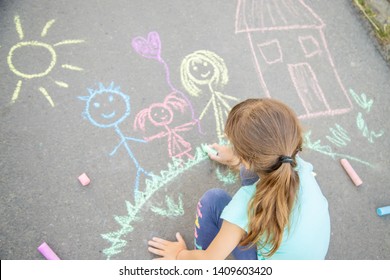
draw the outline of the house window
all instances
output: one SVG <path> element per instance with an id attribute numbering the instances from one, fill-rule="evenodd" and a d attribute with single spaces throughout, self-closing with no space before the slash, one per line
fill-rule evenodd
<path id="1" fill-rule="evenodd" d="M 263 58 L 268 64 L 272 64 L 276 63 L 284 61 L 283 60 L 283 58 L 281 48 L 278 40 L 274 39 L 265 43 L 257 45 Z"/>
<path id="2" fill-rule="evenodd" d="M 302 37 L 304 36 L 299 36 L 299 41 L 304 53 L 307 58 L 312 57 L 316 55 L 321 53 L 320 45 L 319 44 L 317 40 L 312 36 L 308 36 Z"/>

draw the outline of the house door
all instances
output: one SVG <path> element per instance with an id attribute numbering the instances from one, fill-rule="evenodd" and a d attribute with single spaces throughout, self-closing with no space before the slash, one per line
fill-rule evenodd
<path id="1" fill-rule="evenodd" d="M 316 76 L 309 63 L 300 63 L 298 64 L 288 64 L 289 73 L 298 95 L 306 112 L 307 116 L 316 115 L 321 115 L 326 113 L 330 111 L 329 105 L 328 105 L 323 92 L 319 84 Z"/>

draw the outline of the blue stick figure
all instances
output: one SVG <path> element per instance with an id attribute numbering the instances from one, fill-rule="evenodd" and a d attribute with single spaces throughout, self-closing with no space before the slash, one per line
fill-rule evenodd
<path id="1" fill-rule="evenodd" d="M 130 114 L 130 97 L 121 92 L 119 87 L 115 87 L 113 82 L 107 89 L 102 83 L 99 83 L 99 90 L 88 89 L 89 96 L 81 96 L 77 98 L 86 102 L 85 110 L 82 115 L 94 125 L 101 128 L 114 128 L 121 140 L 119 144 L 114 149 L 110 154 L 111 157 L 116 153 L 119 147 L 124 146 L 129 156 L 132 160 L 137 170 L 134 186 L 134 194 L 136 197 L 139 187 L 139 182 L 141 173 L 144 173 L 145 175 L 152 176 L 152 174 L 144 170 L 140 165 L 128 144 L 128 141 L 132 141 L 142 143 L 146 143 L 145 140 L 125 136 L 119 128 L 119 124 L 125 120 Z"/>

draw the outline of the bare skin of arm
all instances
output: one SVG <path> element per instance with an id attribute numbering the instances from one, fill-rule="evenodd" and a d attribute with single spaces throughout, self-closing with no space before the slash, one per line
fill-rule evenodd
<path id="1" fill-rule="evenodd" d="M 169 241 L 159 238 L 154 238 L 148 242 L 149 246 L 148 250 L 154 254 L 160 256 L 159 260 L 172 260 L 176 259 L 185 260 L 224 260 L 233 251 L 240 241 L 245 233 L 246 232 L 239 227 L 224 220 L 221 229 L 210 245 L 206 250 L 188 250 L 184 240 L 178 232 L 176 235 L 177 241 Z"/>

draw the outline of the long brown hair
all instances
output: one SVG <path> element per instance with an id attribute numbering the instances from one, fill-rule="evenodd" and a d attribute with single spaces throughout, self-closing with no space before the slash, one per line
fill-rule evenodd
<path id="1" fill-rule="evenodd" d="M 271 245 L 271 249 L 262 255 L 270 257 L 277 251 L 282 241 L 284 229 L 289 226 L 289 218 L 299 189 L 299 178 L 297 172 L 293 169 L 297 166 L 296 159 L 297 152 L 301 149 L 303 140 L 301 126 L 294 112 L 283 103 L 273 99 L 249 99 L 234 106 L 228 116 L 225 128 L 225 132 L 233 147 L 236 155 L 250 166 L 250 169 L 258 174 L 260 178 L 257 184 L 255 193 L 248 206 L 248 233 L 239 244 L 244 246 L 257 244 L 258 247 L 263 248 L 267 245 Z M 289 161 L 284 163 L 283 157 L 288 157 Z"/>

